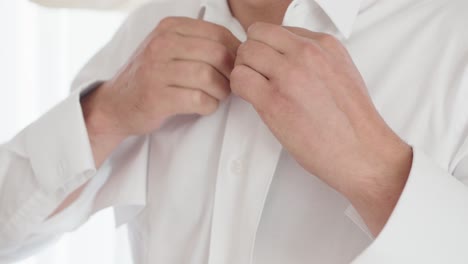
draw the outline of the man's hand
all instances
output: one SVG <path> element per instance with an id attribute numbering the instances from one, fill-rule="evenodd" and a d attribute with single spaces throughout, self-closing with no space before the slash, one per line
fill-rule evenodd
<path id="1" fill-rule="evenodd" d="M 359 212 L 373 233 L 378 234 L 386 223 L 402 191 L 409 173 L 412 161 L 412 149 L 397 136 L 386 124 L 376 110 L 368 94 L 365 83 L 344 46 L 332 36 L 296 28 L 289 28 L 263 23 L 256 23 L 248 29 L 248 40 L 239 47 L 235 67 L 231 75 L 231 87 L 233 92 L 251 103 L 271 130 L 283 145 L 304 168 L 321 179 L 348 198 Z"/>
<path id="2" fill-rule="evenodd" d="M 229 30 L 221 26 L 195 19 L 174 17 L 162 20 L 155 30 L 150 34 L 123 68 L 110 80 L 105 83 L 81 100 L 82 107 L 96 167 L 100 167 L 114 149 L 128 136 L 145 134 L 159 128 L 164 121 L 170 117 L 179 114 L 193 114 L 208 115 L 216 110 L 220 102 L 230 94 L 229 78 L 234 65 L 237 49 L 240 43 Z M 50 216 L 51 217 L 61 212 L 77 199 L 86 185 L 83 185 L 66 198 L 63 202 Z"/>
<path id="3" fill-rule="evenodd" d="M 229 78 L 234 65 L 237 49 L 240 43 L 229 30 L 221 26 L 195 19 L 174 17 L 164 19 L 148 37 L 118 74 L 82 100 L 82 104 L 97 166 L 101 164 L 117 145 L 125 138 L 131 135 L 140 135 L 158 129 L 165 120 L 172 116 L 179 114 L 193 114 L 208 115 L 216 110 L 220 102 L 230 94 Z"/>

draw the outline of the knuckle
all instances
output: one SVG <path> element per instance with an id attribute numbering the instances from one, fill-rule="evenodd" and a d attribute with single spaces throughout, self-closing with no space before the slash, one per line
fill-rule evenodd
<path id="1" fill-rule="evenodd" d="M 262 50 L 258 48 L 258 45 L 251 41 L 248 41 L 244 43 L 239 47 L 237 55 L 235 59 L 236 59 L 236 63 L 241 64 L 246 64 L 250 61 L 254 60 L 260 56 L 259 53 Z"/>
<path id="2" fill-rule="evenodd" d="M 317 38 L 318 41 L 321 45 L 334 47 L 335 46 L 339 45 L 339 43 L 340 43 L 338 39 L 332 35 L 328 34 L 320 34 Z"/>
<path id="3" fill-rule="evenodd" d="M 194 71 L 195 76 L 200 79 L 205 83 L 209 83 L 213 81 L 214 79 L 214 71 L 213 69 L 202 64 L 199 65 L 195 67 L 197 68 Z"/>
<path id="4" fill-rule="evenodd" d="M 248 47 L 247 46 L 247 42 L 245 42 L 241 44 L 238 48 L 237 53 L 237 57 L 244 58 L 246 55 Z"/>
<path id="5" fill-rule="evenodd" d="M 196 110 L 196 112 L 202 115 L 207 115 L 212 113 L 217 109 L 218 105 L 218 101 L 212 98 L 202 91 L 198 90 L 192 93 L 192 98 L 193 106 Z"/>
<path id="6" fill-rule="evenodd" d="M 321 52 L 320 47 L 317 45 L 311 42 L 305 42 L 300 46 L 301 53 L 308 57 L 314 57 L 320 54 Z"/>
<path id="7" fill-rule="evenodd" d="M 241 67 L 242 66 L 239 65 L 235 66 L 231 72 L 230 79 L 232 83 L 232 81 L 236 81 L 240 78 L 239 77 L 241 71 Z"/>
<path id="8" fill-rule="evenodd" d="M 324 65 L 327 61 L 327 54 L 323 48 L 319 45 L 311 41 L 312 42 L 308 42 L 303 46 L 302 51 L 302 56 L 300 59 L 301 62 L 307 64 L 312 62 L 316 65 Z"/>
<path id="9" fill-rule="evenodd" d="M 252 50 L 256 47 L 258 47 L 258 43 L 255 43 L 255 42 L 251 40 L 248 40 L 246 41 L 242 44 L 240 48 L 241 48 L 242 52 L 247 53 L 247 54 L 252 53 Z"/>
<path id="10" fill-rule="evenodd" d="M 196 107 L 199 107 L 203 105 L 206 100 L 206 98 L 204 92 L 200 91 L 201 90 L 197 90 L 192 92 L 191 101 L 192 99 L 192 105 Z"/>
<path id="11" fill-rule="evenodd" d="M 231 73 L 230 80 L 231 89 L 235 92 L 237 92 L 243 87 L 242 82 L 243 84 L 244 74 L 244 68 L 241 66 L 236 66 Z"/>
<path id="12" fill-rule="evenodd" d="M 232 34 L 228 29 L 222 26 L 216 25 L 214 26 L 216 26 L 215 30 L 216 30 L 215 34 L 218 36 L 218 40 L 221 41 L 225 40 L 229 40 Z"/>
<path id="13" fill-rule="evenodd" d="M 177 40 L 175 35 L 170 33 L 164 33 L 158 35 L 154 38 L 153 39 L 150 45 L 150 46 L 152 53 L 156 53 L 165 54 L 167 50 L 173 48 Z"/>
<path id="14" fill-rule="evenodd" d="M 255 22 L 249 27 L 248 31 L 248 35 L 253 36 L 263 36 L 267 38 L 272 39 L 277 36 L 278 32 L 278 27 L 274 26 L 271 25 L 264 22 Z"/>
<path id="15" fill-rule="evenodd" d="M 176 17 L 164 17 L 159 23 L 157 27 L 157 30 L 160 31 L 164 31 L 168 30 L 177 24 L 178 20 Z"/>
<path id="16" fill-rule="evenodd" d="M 257 21 L 250 25 L 248 29 L 248 33 L 252 33 L 254 34 L 256 33 L 264 27 L 264 23 L 260 22 Z"/>
<path id="17" fill-rule="evenodd" d="M 226 47 L 222 46 L 223 45 L 218 45 L 217 47 L 212 49 L 212 53 L 214 57 L 214 60 L 221 65 L 231 65 L 233 64 L 233 60 L 232 57 Z"/>

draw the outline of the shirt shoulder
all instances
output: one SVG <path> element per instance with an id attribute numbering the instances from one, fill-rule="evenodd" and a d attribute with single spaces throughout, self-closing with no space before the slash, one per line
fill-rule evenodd
<path id="1" fill-rule="evenodd" d="M 421 48 L 426 47 L 439 47 L 443 51 L 461 59 L 465 60 L 468 55 L 468 34 L 466 34 L 468 22 L 468 1 L 464 0 L 381 0 L 376 2 L 377 12 L 382 15 L 376 20 L 383 23 L 375 23 L 376 26 L 386 22 L 387 28 L 394 31 L 395 35 L 406 36 L 406 42 L 425 40 L 425 43 Z"/>
<path id="2" fill-rule="evenodd" d="M 468 1 L 464 0 L 383 0 L 379 0 L 375 2 L 374 9 L 379 16 L 378 21 L 390 21 L 393 23 L 404 23 L 406 28 L 423 30 L 429 27 L 434 34 L 441 34 L 441 37 L 453 32 L 457 33 L 458 37 L 468 39 L 468 34 L 461 34 L 466 31 L 468 23 Z"/>
<path id="3" fill-rule="evenodd" d="M 154 28 L 157 24 L 161 20 L 166 17 L 176 16 L 191 17 L 196 17 L 200 8 L 200 0 L 179 0 L 175 1 L 171 0 L 160 0 L 158 1 L 152 1 L 145 4 L 133 11 L 128 17 L 125 24 L 130 28 L 134 27 L 138 28 L 142 31 L 148 31 L 141 29 L 150 28 Z"/>
<path id="4" fill-rule="evenodd" d="M 468 49 L 468 34 L 463 33 L 467 31 L 468 19 L 468 1 L 464 0 L 420 0 L 419 3 L 422 10 L 426 9 L 426 11 L 431 13 L 431 19 L 435 23 L 439 24 L 439 30 L 437 33 L 442 34 L 439 36 L 443 37 L 454 38 L 466 44 L 466 48 Z"/>

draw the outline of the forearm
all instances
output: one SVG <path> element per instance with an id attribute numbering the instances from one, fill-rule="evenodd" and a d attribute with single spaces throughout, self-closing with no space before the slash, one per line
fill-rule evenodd
<path id="1" fill-rule="evenodd" d="M 81 103 L 84 118 L 91 146 L 96 167 L 99 168 L 109 156 L 127 136 L 123 133 L 121 133 L 119 128 L 118 119 L 111 116 L 116 113 L 114 113 L 107 103 L 106 93 L 109 88 L 107 83 L 104 83 L 82 98 Z"/>
<path id="2" fill-rule="evenodd" d="M 385 225 L 373 242 L 352 264 L 395 263 L 451 263 L 464 264 L 468 258 L 466 247 L 468 243 L 468 189 L 466 185 L 467 171 L 464 165 L 468 164 L 468 158 L 463 159 L 461 169 L 452 174 L 416 146 L 413 150 L 413 157 L 411 171 L 396 205 Z"/>
<path id="3" fill-rule="evenodd" d="M 384 170 L 377 169 L 375 174 L 371 177 L 366 177 L 354 187 L 347 190 L 343 193 L 351 202 L 366 224 L 373 235 L 377 236 L 381 231 L 387 222 L 393 211 L 403 191 L 410 172 L 413 156 L 413 152 L 411 147 L 403 143 L 395 149 L 391 159 L 385 161 L 386 165 L 383 165 Z"/>
<path id="4" fill-rule="evenodd" d="M 125 138 L 126 137 L 116 132 L 116 125 L 111 120 L 110 116 L 103 106 L 104 89 L 108 89 L 104 83 L 82 98 L 81 99 L 81 105 L 90 143 L 96 168 L 99 168 L 110 155 Z M 49 217 L 50 218 L 58 214 L 75 202 L 79 197 L 88 184 L 88 182 L 83 185 L 71 193 Z"/>

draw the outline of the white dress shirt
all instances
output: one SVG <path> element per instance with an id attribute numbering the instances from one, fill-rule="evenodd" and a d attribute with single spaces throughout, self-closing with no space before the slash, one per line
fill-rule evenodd
<path id="1" fill-rule="evenodd" d="M 0 260 L 5 262 L 28 254 L 63 233 L 79 226 L 93 213 L 103 208 L 114 206 L 118 224 L 128 224 L 135 264 L 248 264 L 313 263 L 328 264 L 435 263 L 468 264 L 468 65 L 467 2 L 463 0 L 293 0 L 286 13 L 283 24 L 332 34 L 342 40 L 363 76 L 375 105 L 390 127 L 414 148 L 414 158 L 410 175 L 402 195 L 386 226 L 377 238 L 373 238 L 363 222 L 348 200 L 299 166 L 270 132 L 250 104 L 233 95 L 212 115 L 205 117 L 190 115 L 173 117 L 159 130 L 148 136 L 128 138 L 112 155 L 100 170 L 96 171 L 79 102 L 80 94 L 113 76 L 152 29 L 166 16 L 196 17 L 201 7 L 206 6 L 204 20 L 227 26 L 241 41 L 245 39 L 245 32 L 231 14 L 225 0 L 196 1 L 192 0 L 167 1 L 162 3 L 151 3 L 133 13 L 108 45 L 91 60 L 75 81 L 72 95 L 0 148 Z M 47 220 L 47 216 L 74 190 L 90 179 L 90 183 L 77 201 L 54 218 Z"/>
<path id="2" fill-rule="evenodd" d="M 163 0 L 97 0 L 99 1 L 93 0 L 29 0 L 43 6 L 57 8 L 70 8 L 89 9 L 106 10 L 110 9 L 115 10 L 132 10 L 141 5 L 150 1 L 165 1 Z"/>

